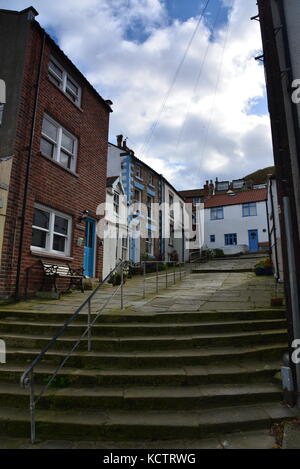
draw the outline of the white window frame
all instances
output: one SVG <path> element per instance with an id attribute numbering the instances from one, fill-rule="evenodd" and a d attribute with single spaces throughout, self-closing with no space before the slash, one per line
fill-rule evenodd
<path id="1" fill-rule="evenodd" d="M 35 204 L 34 207 L 35 208 L 49 213 L 49 228 L 47 229 L 32 224 L 32 229 L 34 229 L 45 232 L 47 233 L 46 240 L 46 247 L 44 248 L 32 245 L 31 246 L 31 251 L 36 251 L 41 252 L 58 255 L 64 257 L 69 257 L 71 252 L 72 226 L 72 218 L 71 216 L 53 209 L 49 207 L 39 204 Z M 55 216 L 58 216 L 67 220 L 68 222 L 68 231 L 67 235 L 60 234 L 54 231 Z M 52 249 L 54 236 L 55 234 L 62 237 L 66 238 L 65 248 L 64 252 Z"/>
<path id="2" fill-rule="evenodd" d="M 82 88 L 64 68 L 60 64 L 54 57 L 51 57 L 49 61 L 48 68 L 48 74 L 50 79 L 54 79 L 51 81 L 63 91 L 63 92 L 70 100 L 72 102 L 79 107 L 81 106 Z M 51 67 L 51 62 L 62 71 L 62 77 L 59 77 Z M 78 88 L 78 96 L 68 87 L 68 80 L 72 82 L 74 86 Z M 70 94 L 76 99 L 74 101 L 70 96 Z M 55 83 L 59 80 L 59 84 Z"/>
<path id="3" fill-rule="evenodd" d="M 153 255 L 153 247 L 154 249 L 152 234 L 152 230 L 150 229 L 148 229 L 148 236 L 146 240 L 147 252 L 149 255 Z"/>
<path id="4" fill-rule="evenodd" d="M 57 142 L 43 132 L 42 128 L 41 139 L 44 139 L 54 146 L 54 152 L 53 157 L 46 155 L 48 157 L 59 163 L 63 167 L 75 173 L 77 164 L 78 143 L 78 139 L 60 124 L 52 118 L 48 114 L 44 114 L 43 123 L 45 119 L 57 128 Z M 73 153 L 66 149 L 62 145 L 62 140 L 63 134 L 70 138 L 74 141 L 74 148 Z M 60 160 L 60 154 L 62 150 L 66 154 L 71 158 L 71 164 L 69 168 L 63 164 Z"/>
<path id="5" fill-rule="evenodd" d="M 153 201 L 153 197 L 149 195 L 147 195 L 147 218 L 149 221 L 152 220 L 153 211 L 152 207 Z M 150 213 L 150 218 L 149 215 L 149 211 Z"/>
<path id="6" fill-rule="evenodd" d="M 136 165 L 135 170 L 135 175 L 138 179 L 142 179 L 142 170 L 141 165 Z"/>
<path id="7" fill-rule="evenodd" d="M 120 207 L 120 194 L 116 191 L 114 191 L 113 199 L 114 213 L 118 215 L 119 215 Z"/>

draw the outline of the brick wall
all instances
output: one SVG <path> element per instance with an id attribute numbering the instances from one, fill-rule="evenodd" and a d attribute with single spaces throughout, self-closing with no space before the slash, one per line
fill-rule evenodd
<path id="1" fill-rule="evenodd" d="M 71 215 L 73 228 L 70 261 L 72 268 L 82 268 L 84 246 L 77 246 L 77 237 L 84 237 L 85 225 L 78 220 L 84 210 L 88 210 L 90 216 L 96 219 L 96 209 L 99 204 L 105 202 L 109 109 L 86 83 L 47 37 L 43 56 L 39 99 L 37 109 L 30 175 L 28 182 L 28 195 L 23 238 L 20 286 L 20 294 L 24 294 L 26 269 L 34 264 L 39 264 L 39 257 L 32 254 L 30 249 L 34 208 L 36 202 Z M 29 155 L 29 147 L 40 54 L 42 43 L 42 31 L 33 22 L 26 55 L 26 62 L 19 113 L 17 117 L 17 129 L 14 158 L 10 184 L 7 214 L 5 229 L 0 280 L 0 297 L 8 297 L 14 293 L 15 287 L 22 212 L 26 171 Z M 41 132 L 43 117 L 45 112 L 78 138 L 78 150 L 76 175 L 72 173 L 50 159 L 42 155 L 40 151 Z M 48 79 L 48 61 L 52 53 L 72 76 L 82 88 L 81 110 L 57 87 Z M 96 263 L 96 276 L 101 277 L 103 253 L 99 242 L 97 242 Z M 41 272 L 37 269 L 29 286 L 31 294 L 40 288 Z M 46 261 L 49 257 L 42 256 Z"/>

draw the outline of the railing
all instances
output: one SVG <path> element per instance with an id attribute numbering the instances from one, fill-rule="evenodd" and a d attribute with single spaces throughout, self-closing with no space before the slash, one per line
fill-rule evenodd
<path id="1" fill-rule="evenodd" d="M 129 261 L 121 261 L 98 286 L 55 334 L 43 350 L 37 356 L 27 368 L 21 377 L 20 383 L 23 388 L 29 388 L 30 396 L 31 443 L 36 442 L 36 406 L 42 397 L 56 378 L 58 374 L 65 364 L 82 341 L 86 337 L 88 353 L 92 351 L 92 329 L 101 314 L 111 301 L 120 291 L 120 304 L 122 311 L 124 308 L 124 289 L 125 271 L 129 265 Z M 35 369 L 46 356 L 47 352 L 56 345 L 58 340 L 72 323 L 77 319 L 83 317 L 83 315 L 87 316 L 87 325 L 80 337 L 65 356 L 61 363 L 57 366 L 48 380 L 46 385 L 42 387 L 38 394 L 35 393 L 34 378 Z M 186 271 L 181 267 L 185 264 L 174 262 L 149 261 L 141 262 L 138 266 L 143 276 L 142 285 L 142 297 L 146 298 L 146 284 L 150 280 L 155 279 L 155 290 L 158 294 L 160 278 L 163 278 L 163 287 L 166 288 L 170 287 L 169 277 L 172 276 L 172 283 L 176 284 L 176 278 L 181 280 Z M 104 284 L 108 282 L 115 273 L 120 273 L 120 284 L 113 293 L 105 300 L 103 305 L 99 309 L 97 303 L 97 295 L 101 290 Z M 147 266 L 149 271 L 149 269 L 149 265 L 155 265 L 156 274 L 152 276 L 147 275 Z M 163 265 L 165 270 L 163 274 L 159 274 L 160 266 Z M 97 308 L 95 313 L 92 313 L 92 301 Z M 83 312 L 87 308 L 86 314 Z M 96 315 L 92 319 L 92 314 Z M 171 265 L 173 270 L 169 269 Z"/>
<path id="2" fill-rule="evenodd" d="M 149 280 L 155 280 L 155 290 L 157 294 L 159 291 L 159 283 L 161 278 L 164 283 L 164 287 L 167 289 L 170 285 L 168 279 L 170 277 L 172 277 L 172 284 L 176 284 L 176 275 L 177 273 L 177 280 L 179 276 L 180 281 L 186 272 L 186 271 L 181 268 L 184 266 L 184 263 L 180 263 L 177 261 L 162 262 L 158 261 L 143 261 L 141 263 L 143 274 L 143 298 L 147 297 L 146 296 L 146 286 Z M 151 266 L 155 264 L 155 276 L 147 276 L 147 266 Z M 164 273 L 159 274 L 160 270 L 160 266 L 164 266 Z M 169 267 L 172 267 L 173 270 L 170 272 Z"/>
<path id="3" fill-rule="evenodd" d="M 98 319 L 103 310 L 107 307 L 111 300 L 121 291 L 121 309 L 125 308 L 124 307 L 123 288 L 124 284 L 124 268 L 128 265 L 128 261 L 121 261 L 99 285 L 57 332 L 49 342 L 47 345 L 33 361 L 25 371 L 21 377 L 20 383 L 22 387 L 30 389 L 30 403 L 31 425 L 31 442 L 34 443 L 36 439 L 36 427 L 35 410 L 38 402 L 48 389 L 57 376 L 59 372 L 84 338 L 87 337 L 87 346 L 89 353 L 92 349 L 92 328 Z M 34 386 L 34 371 L 36 366 L 44 359 L 46 354 L 54 345 L 71 323 L 75 321 L 87 306 L 87 326 L 83 333 L 76 342 L 72 348 L 55 370 L 45 386 L 40 391 L 38 395 L 35 395 Z M 103 286 L 113 275 L 121 270 L 121 282 L 120 284 L 113 293 L 105 302 L 103 306 L 98 310 L 94 319 L 92 321 L 92 301 Z"/>

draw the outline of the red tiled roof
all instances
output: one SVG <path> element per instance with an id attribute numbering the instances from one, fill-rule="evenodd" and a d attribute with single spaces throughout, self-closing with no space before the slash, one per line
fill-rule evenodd
<path id="1" fill-rule="evenodd" d="M 238 192 L 237 191 L 235 196 L 231 196 L 227 194 L 216 195 L 205 201 L 205 208 L 210 208 L 224 206 L 235 205 L 254 202 L 259 202 L 267 200 L 267 189 L 258 189 L 256 190 L 249 190 Z"/>

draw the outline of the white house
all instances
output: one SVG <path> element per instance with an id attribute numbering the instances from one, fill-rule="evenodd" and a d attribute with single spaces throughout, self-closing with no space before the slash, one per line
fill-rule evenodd
<path id="1" fill-rule="evenodd" d="M 270 176 L 268 183 L 268 196 L 267 205 L 268 209 L 269 231 L 270 245 L 272 258 L 274 269 L 275 276 L 278 281 L 282 282 L 284 278 L 283 269 L 283 259 L 282 252 L 281 233 L 279 213 L 280 212 L 277 193 L 277 189 L 276 180 L 274 176 Z"/>
<path id="2" fill-rule="evenodd" d="M 185 231 L 188 229 L 189 219 L 185 202 L 183 198 L 169 182 L 161 175 L 161 185 L 162 199 L 160 207 L 161 215 L 161 255 L 163 261 L 177 260 L 181 262 L 186 262 L 189 258 L 189 253 L 188 244 Z"/>
<path id="3" fill-rule="evenodd" d="M 215 195 L 205 201 L 204 228 L 204 246 L 210 249 L 222 249 L 226 255 L 250 251 L 255 252 L 268 247 L 268 229 L 267 208 L 266 204 L 267 196 L 267 188 L 262 189 L 250 190 L 244 190 L 239 192 L 229 191 L 226 193 Z"/>
<path id="4" fill-rule="evenodd" d="M 102 221 L 103 225 L 103 279 L 107 276 L 121 260 L 129 260 L 128 239 L 128 214 L 127 199 L 119 176 L 107 177 L 105 217 Z"/>

